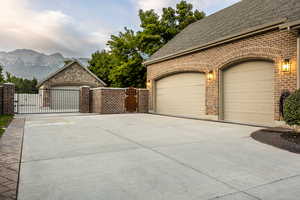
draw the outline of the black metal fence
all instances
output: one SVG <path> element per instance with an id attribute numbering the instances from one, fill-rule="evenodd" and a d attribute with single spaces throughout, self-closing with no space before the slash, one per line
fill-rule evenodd
<path id="1" fill-rule="evenodd" d="M 25 114 L 32 113 L 66 113 L 79 112 L 79 106 L 80 90 L 72 89 L 41 89 L 37 91 L 27 91 L 25 94 L 24 91 L 20 92 L 16 91 L 15 96 L 15 113 Z"/>

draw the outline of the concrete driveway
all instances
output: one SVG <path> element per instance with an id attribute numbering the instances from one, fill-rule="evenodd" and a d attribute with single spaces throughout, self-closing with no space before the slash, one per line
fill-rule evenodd
<path id="1" fill-rule="evenodd" d="M 250 133 L 258 129 L 253 127 L 167 117 L 143 114 L 125 114 L 123 115 L 93 115 L 89 116 L 47 115 L 34 115 L 27 117 L 25 131 L 19 190 L 19 200 L 140 200 L 204 200 L 212 199 L 231 200 L 252 200 L 256 199 L 271 200 L 300 200 L 300 156 L 289 152 L 256 142 L 249 137 Z"/>

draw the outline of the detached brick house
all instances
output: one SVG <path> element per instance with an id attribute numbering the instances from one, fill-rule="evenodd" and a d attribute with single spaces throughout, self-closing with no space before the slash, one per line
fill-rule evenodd
<path id="1" fill-rule="evenodd" d="M 281 94 L 286 91 L 293 91 L 300 87 L 300 37 L 299 33 L 300 27 L 300 0 L 243 0 L 231 6 L 190 25 L 159 50 L 148 60 L 144 63 L 147 67 L 147 86 L 150 92 L 150 112 L 169 115 L 229 121 L 241 123 L 267 125 L 276 125 L 281 119 L 279 108 Z"/>

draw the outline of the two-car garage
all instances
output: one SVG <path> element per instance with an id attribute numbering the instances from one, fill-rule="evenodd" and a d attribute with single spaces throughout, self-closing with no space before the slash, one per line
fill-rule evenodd
<path id="1" fill-rule="evenodd" d="M 150 92 L 149 110 L 154 113 L 173 114 L 209 119 L 215 119 L 246 124 L 273 126 L 280 126 L 285 125 L 283 107 L 285 95 L 289 93 L 293 93 L 300 88 L 300 0 L 243 0 L 231 6 L 206 17 L 188 26 L 154 53 L 143 63 L 147 68 L 147 86 Z M 190 87 L 192 91 L 186 90 L 184 94 L 182 89 L 187 87 L 176 82 L 178 89 L 172 88 L 172 92 L 167 91 L 170 85 L 160 88 L 163 81 L 172 78 L 168 77 L 162 78 L 167 75 L 179 77 L 181 75 L 170 73 L 185 73 L 189 72 L 201 72 L 205 74 L 205 94 L 195 87 Z M 199 113 L 199 110 L 203 110 L 203 99 L 188 100 L 193 97 L 193 93 L 199 95 L 205 95 L 204 112 Z M 178 94 L 175 99 L 173 95 L 162 98 L 162 94 L 169 94 L 169 92 Z M 182 75 L 180 81 L 185 82 L 188 76 Z M 168 84 L 172 84 L 170 80 Z"/>
<path id="2" fill-rule="evenodd" d="M 219 98 L 220 102 L 219 119 L 228 121 L 253 124 L 268 125 L 273 124 L 274 111 L 273 94 L 273 69 L 274 63 L 263 61 L 250 61 L 233 65 L 223 70 L 220 74 L 221 78 L 219 82 L 220 94 Z M 161 114 L 199 118 L 206 118 L 206 77 L 204 73 L 182 72 L 165 77 L 156 81 L 155 91 L 156 95 L 155 101 L 156 113 Z"/>

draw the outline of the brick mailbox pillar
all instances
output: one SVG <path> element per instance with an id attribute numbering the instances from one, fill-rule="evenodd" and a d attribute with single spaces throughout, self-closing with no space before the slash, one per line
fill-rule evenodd
<path id="1" fill-rule="evenodd" d="M 88 86 L 82 86 L 80 89 L 80 99 L 79 103 L 80 103 L 79 107 L 80 113 L 89 113 L 90 111 L 90 87 Z"/>
<path id="2" fill-rule="evenodd" d="M 12 83 L 4 83 L 3 86 L 3 101 L 2 99 L 3 107 L 3 114 L 14 114 L 14 101 L 15 89 L 15 85 Z"/>

